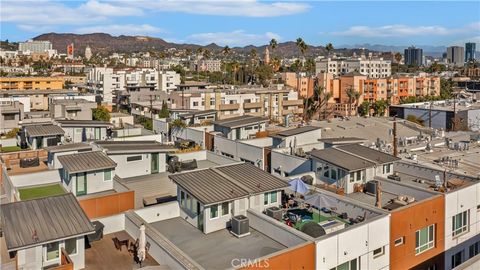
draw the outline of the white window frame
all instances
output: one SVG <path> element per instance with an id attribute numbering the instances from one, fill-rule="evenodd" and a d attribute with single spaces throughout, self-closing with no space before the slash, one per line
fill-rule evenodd
<path id="1" fill-rule="evenodd" d="M 103 181 L 106 182 L 111 181 L 113 180 L 113 176 L 112 176 L 113 174 L 111 169 L 107 169 L 103 170 Z M 106 173 L 109 172 L 110 174 L 110 179 L 106 179 Z"/>
<path id="2" fill-rule="evenodd" d="M 373 251 L 373 258 L 375 259 L 384 255 L 385 253 L 385 247 L 383 246 L 374 250 Z"/>
<path id="3" fill-rule="evenodd" d="M 213 205 L 212 205 L 208 208 L 210 208 L 210 212 L 209 216 L 210 220 L 212 220 L 219 219 L 220 215 L 219 209 L 220 211 L 221 209 L 220 210 L 221 206 L 218 205 L 220 204 L 215 204 Z M 216 213 L 217 213 L 215 217 L 212 217 L 212 207 L 214 207 L 214 205 L 217 209 Z"/>
<path id="4" fill-rule="evenodd" d="M 415 254 L 416 256 L 425 252 L 435 247 L 435 232 L 436 232 L 435 228 L 435 224 L 433 224 L 416 231 L 416 242 L 420 235 L 420 231 L 426 229 L 427 231 L 427 238 L 430 236 L 430 230 L 432 230 L 433 239 L 428 239 L 429 240 L 425 243 L 418 245 L 420 246 L 415 246 Z M 421 249 L 425 247 L 427 248 L 423 250 Z"/>
<path id="5" fill-rule="evenodd" d="M 134 162 L 142 161 L 143 159 L 143 155 L 131 155 L 133 156 L 128 156 L 126 157 L 126 161 L 127 163 Z M 138 157 L 136 156 L 140 156 L 140 159 L 133 160 L 129 161 L 128 158 L 131 157 Z"/>
<path id="6" fill-rule="evenodd" d="M 72 255 L 77 255 L 79 251 L 78 239 L 75 237 L 73 238 L 72 238 L 64 240 L 63 247 L 65 248 L 65 252 L 67 252 L 67 254 L 71 256 Z M 66 249 L 66 242 L 69 240 L 75 240 L 75 245 L 76 245 L 75 249 L 75 253 L 71 253 L 70 255 Z"/>
<path id="7" fill-rule="evenodd" d="M 61 246 L 60 242 L 56 241 L 58 242 L 53 242 L 44 244 L 43 247 L 44 251 L 43 253 L 45 262 L 51 262 L 57 260 L 59 260 L 61 256 Z M 58 245 L 58 257 L 49 260 L 47 256 L 48 251 L 47 250 L 47 245 L 53 243 L 57 243 Z"/>
<path id="8" fill-rule="evenodd" d="M 394 240 L 394 246 L 396 247 L 404 244 L 404 238 L 403 236 Z"/>
<path id="9" fill-rule="evenodd" d="M 470 219 L 469 210 L 462 212 L 452 216 L 452 237 L 457 237 L 461 235 L 469 232 L 469 223 Z M 457 216 L 460 216 L 460 221 L 461 223 L 465 222 L 465 224 L 462 224 L 460 227 L 456 228 Z"/>
<path id="10" fill-rule="evenodd" d="M 221 216 L 226 216 L 230 214 L 230 203 L 228 202 L 224 202 L 220 204 L 221 208 Z M 228 213 L 224 214 L 224 207 L 225 203 L 227 206 L 227 212 Z"/>

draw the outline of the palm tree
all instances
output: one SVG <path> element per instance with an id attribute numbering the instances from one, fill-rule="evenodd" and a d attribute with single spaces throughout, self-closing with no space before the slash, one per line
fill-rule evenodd
<path id="1" fill-rule="evenodd" d="M 230 55 L 231 51 L 231 47 L 230 49 L 228 45 L 224 47 L 222 51 L 222 53 L 225 57 L 226 56 Z"/>
<path id="2" fill-rule="evenodd" d="M 302 38 L 297 38 L 296 43 L 297 47 L 299 50 L 303 58 L 304 58 L 305 54 L 306 50 L 307 52 L 308 46 Z M 302 62 L 302 68 L 303 66 L 303 60 Z"/>
<path id="3" fill-rule="evenodd" d="M 236 78 L 238 70 L 240 66 L 238 62 L 234 61 L 235 62 L 231 63 L 231 67 L 233 72 L 233 83 L 235 86 L 236 82 Z"/>
<path id="4" fill-rule="evenodd" d="M 270 61 L 270 65 L 271 65 L 274 72 L 277 72 L 279 69 L 281 65 L 281 63 L 279 59 L 275 57 Z"/>
<path id="5" fill-rule="evenodd" d="M 257 59 L 258 53 L 257 55 L 257 50 L 253 48 L 250 52 L 251 62 L 252 62 L 250 72 L 252 79 L 252 84 L 254 81 L 254 72 L 256 65 Z"/>
<path id="6" fill-rule="evenodd" d="M 348 96 L 349 100 L 349 112 L 348 110 L 349 116 L 351 116 L 351 112 L 352 106 L 354 103 L 355 100 L 355 104 L 357 103 L 360 96 L 360 93 L 351 87 L 348 90 L 347 88 L 346 95 Z"/>
<path id="7" fill-rule="evenodd" d="M 325 47 L 326 51 L 327 49 L 328 55 L 329 57 L 331 52 L 331 51 L 335 50 L 334 49 L 333 45 L 331 44 L 333 43 L 328 43 Z"/>
<path id="8" fill-rule="evenodd" d="M 270 45 L 270 46 L 272 50 L 272 56 L 273 54 L 275 49 L 277 48 L 278 44 L 276 39 L 272 38 L 269 45 Z"/>
<path id="9" fill-rule="evenodd" d="M 395 61 L 396 59 L 397 68 L 397 72 L 399 71 L 400 63 L 400 62 L 402 59 L 402 55 L 398 52 L 394 55 Z"/>

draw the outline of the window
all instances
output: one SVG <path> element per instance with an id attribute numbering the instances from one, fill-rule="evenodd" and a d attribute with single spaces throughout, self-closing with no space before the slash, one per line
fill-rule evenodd
<path id="1" fill-rule="evenodd" d="M 390 167 L 391 165 L 389 164 L 385 164 L 387 165 L 383 165 L 383 174 L 389 174 L 390 172 Z"/>
<path id="2" fill-rule="evenodd" d="M 332 168 L 331 171 L 331 178 L 335 180 L 337 179 L 337 170 L 334 168 Z"/>
<path id="3" fill-rule="evenodd" d="M 222 216 L 228 215 L 229 213 L 229 202 L 226 202 L 222 203 Z"/>
<path id="4" fill-rule="evenodd" d="M 462 257 L 463 257 L 462 255 L 463 251 L 459 251 L 461 252 L 458 252 L 453 255 L 452 254 L 451 261 L 451 267 L 452 269 L 458 266 L 462 263 Z"/>
<path id="5" fill-rule="evenodd" d="M 339 265 L 338 266 L 331 269 L 332 270 L 357 270 L 357 259 L 355 259 L 350 261 Z"/>
<path id="6" fill-rule="evenodd" d="M 477 242 L 473 244 L 469 247 L 469 258 L 471 258 L 479 254 L 480 248 L 480 241 L 478 242 Z"/>
<path id="7" fill-rule="evenodd" d="M 191 198 L 190 194 L 187 193 L 186 196 L 186 204 L 185 206 L 189 211 L 191 207 Z"/>
<path id="8" fill-rule="evenodd" d="M 270 193 L 270 203 L 276 203 L 277 201 L 277 193 L 278 192 L 274 191 Z"/>
<path id="9" fill-rule="evenodd" d="M 76 254 L 77 252 L 77 239 L 75 238 L 71 238 L 73 239 L 69 239 L 65 240 L 65 251 L 70 255 Z"/>
<path id="10" fill-rule="evenodd" d="M 404 237 L 399 237 L 401 238 L 397 238 L 394 242 L 394 246 L 399 246 L 403 244 L 404 242 Z"/>
<path id="11" fill-rule="evenodd" d="M 350 181 L 352 184 L 355 180 L 355 176 L 354 178 L 355 174 L 354 172 L 350 172 Z"/>
<path id="12" fill-rule="evenodd" d="M 181 191 L 180 192 L 180 203 L 182 207 L 185 207 L 185 192 Z"/>
<path id="13" fill-rule="evenodd" d="M 268 196 L 269 198 L 269 194 L 268 193 L 264 193 L 264 205 L 268 205 L 269 201 Z"/>
<path id="14" fill-rule="evenodd" d="M 416 255 L 417 255 L 426 251 L 434 247 L 435 243 L 435 226 L 434 224 L 417 231 L 416 232 L 416 247 L 415 251 Z"/>
<path id="15" fill-rule="evenodd" d="M 459 235 L 469 230 L 469 210 L 466 211 L 458 214 L 452 217 L 452 237 L 454 237 Z"/>
<path id="16" fill-rule="evenodd" d="M 140 155 L 136 156 L 131 156 L 127 157 L 127 162 L 138 161 L 142 160 L 142 156 Z"/>
<path id="17" fill-rule="evenodd" d="M 104 181 L 108 181 L 112 180 L 112 171 L 110 170 L 104 170 Z"/>
<path id="18" fill-rule="evenodd" d="M 4 114 L 4 119 L 5 121 L 10 120 L 15 120 L 15 114 Z"/>
<path id="19" fill-rule="evenodd" d="M 193 104 L 194 107 L 198 106 L 198 102 L 194 101 Z"/>
<path id="20" fill-rule="evenodd" d="M 380 247 L 382 248 L 375 249 L 373 252 L 373 258 L 377 258 L 380 257 L 385 254 L 385 250 L 384 247 Z"/>
<path id="21" fill-rule="evenodd" d="M 59 243 L 57 242 L 53 242 L 55 243 L 50 243 L 46 244 L 46 261 L 54 260 L 55 259 L 59 258 Z"/>
<path id="22" fill-rule="evenodd" d="M 218 205 L 214 205 L 210 206 L 210 219 L 213 219 L 218 218 Z"/>

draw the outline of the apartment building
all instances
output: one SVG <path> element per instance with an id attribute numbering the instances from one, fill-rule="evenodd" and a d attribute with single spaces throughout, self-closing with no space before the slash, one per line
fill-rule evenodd
<path id="1" fill-rule="evenodd" d="M 312 96 L 313 94 L 314 82 L 314 78 L 306 76 L 307 75 L 303 73 L 285 72 L 283 73 L 282 74 L 282 79 L 285 85 L 289 87 L 291 87 L 297 91 L 300 97 L 304 98 L 308 98 Z"/>
<path id="2" fill-rule="evenodd" d="M 13 129 L 18 127 L 20 122 L 24 117 L 24 106 L 18 101 L 6 101 L 4 102 L 0 101 L 0 134 L 6 133 Z"/>
<path id="3" fill-rule="evenodd" d="M 64 79 L 61 77 L 2 77 L 0 80 L 0 90 L 52 90 L 54 89 L 59 90 L 63 89 L 64 85 Z"/>
<path id="4" fill-rule="evenodd" d="M 447 63 L 448 63 L 455 67 L 463 67 L 465 62 L 465 48 L 460 46 L 449 46 L 451 47 L 447 47 Z"/>
<path id="5" fill-rule="evenodd" d="M 111 103 L 121 103 L 122 97 L 129 96 L 132 92 L 135 97 L 131 100 L 138 101 L 144 101 L 150 99 L 149 95 L 158 95 L 175 90 L 177 85 L 180 84 L 180 75 L 172 71 L 159 71 L 155 69 L 137 69 L 115 70 L 111 68 L 91 68 L 87 75 L 87 89 L 91 92 L 101 96 L 104 102 Z M 144 93 L 140 95 L 135 95 L 136 92 L 142 92 L 146 91 L 149 93 Z"/>
<path id="6" fill-rule="evenodd" d="M 331 74 L 322 73 L 317 75 L 318 80 L 320 85 L 324 87 L 326 91 L 332 93 L 332 97 L 329 102 L 333 104 L 334 109 L 333 114 L 342 116 L 357 115 L 356 106 L 349 106 L 350 99 L 347 93 L 351 88 L 360 93 L 359 99 L 351 101 L 358 106 L 364 101 L 368 101 L 373 103 L 379 100 L 387 100 L 392 104 L 399 104 L 401 99 L 411 96 L 426 96 L 431 95 L 438 96 L 440 93 L 440 77 L 424 74 L 399 74 L 385 78 L 370 78 L 357 72 L 353 72 L 337 77 Z"/>
<path id="7" fill-rule="evenodd" d="M 208 110 L 213 109 L 218 110 L 217 119 L 223 119 L 233 117 L 241 116 L 245 114 L 249 115 L 266 117 L 283 122 L 286 115 L 298 115 L 303 113 L 303 101 L 298 97 L 298 93 L 291 89 L 256 89 L 242 88 L 244 89 L 224 90 L 226 89 L 216 90 L 211 89 L 187 91 L 175 91 L 170 94 L 171 109 L 181 109 Z"/>
<path id="8" fill-rule="evenodd" d="M 50 113 L 50 117 L 53 119 L 60 119 L 83 120 L 92 120 L 92 110 L 97 108 L 97 103 L 85 100 L 86 99 L 53 99 L 49 107 Z"/>
<path id="9" fill-rule="evenodd" d="M 39 41 L 29 40 L 25 42 L 19 42 L 19 51 L 25 52 L 38 53 L 42 53 L 53 49 L 52 44 L 50 41 Z"/>
<path id="10" fill-rule="evenodd" d="M 190 66 L 190 70 L 195 71 L 203 71 L 214 72 L 218 72 L 222 71 L 222 62 L 221 60 L 207 59 L 201 59 L 199 60 L 195 60 L 191 62 Z"/>
<path id="11" fill-rule="evenodd" d="M 391 61 L 387 60 L 383 60 L 383 58 L 376 59 L 356 58 L 327 58 L 325 59 L 320 59 L 316 61 L 316 74 L 321 73 L 331 73 L 337 75 L 343 75 L 352 72 L 358 72 L 363 75 L 373 78 L 383 78 L 391 76 Z"/>

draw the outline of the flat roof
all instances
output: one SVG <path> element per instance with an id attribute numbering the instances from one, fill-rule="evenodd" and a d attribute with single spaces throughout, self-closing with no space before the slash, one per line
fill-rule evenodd
<path id="1" fill-rule="evenodd" d="M 234 200 L 240 198 L 246 197 L 251 194 L 256 194 L 281 189 L 288 187 L 288 183 L 248 163 L 235 164 L 188 172 L 175 174 L 169 176 L 176 184 L 180 186 L 205 205 L 209 205 L 221 202 Z"/>
<path id="2" fill-rule="evenodd" d="M 240 258 L 254 260 L 288 248 L 273 239 L 250 227 L 250 235 L 238 238 L 231 234 L 226 228 L 212 233 L 205 234 L 181 218 L 174 218 L 152 223 L 149 224 L 182 251 L 205 269 L 227 269 L 232 267 L 232 260 Z"/>
<path id="3" fill-rule="evenodd" d="M 259 117 L 247 115 L 243 115 L 243 116 L 234 117 L 222 120 L 219 120 L 212 123 L 215 125 L 231 128 L 234 128 L 252 125 L 260 123 L 268 122 L 269 120 L 268 118 L 264 117 Z"/>
<path id="4" fill-rule="evenodd" d="M 345 169 L 348 171 L 353 171 L 372 167 L 376 164 L 374 163 L 359 157 L 350 154 L 340 150 L 336 148 L 327 148 L 320 150 L 312 150 L 310 153 L 311 156 L 318 159 L 323 160 L 331 164 Z"/>
<path id="5" fill-rule="evenodd" d="M 68 171 L 69 174 L 81 172 L 95 171 L 105 169 L 114 168 L 118 165 L 104 153 L 101 151 L 94 151 L 90 152 L 84 152 L 67 155 L 59 156 L 58 159 L 63 166 L 64 169 Z"/>
<path id="6" fill-rule="evenodd" d="M 320 129 L 320 127 L 310 126 L 303 126 L 301 127 L 295 128 L 282 131 L 276 134 L 276 136 L 281 137 L 287 137 L 296 135 Z"/>
<path id="7" fill-rule="evenodd" d="M 162 144 L 156 141 L 97 141 L 94 143 L 106 150 L 107 154 L 112 154 L 135 153 L 148 153 L 169 152 L 173 152 L 177 150 L 174 146 Z"/>
<path id="8" fill-rule="evenodd" d="M 356 155 L 368 160 L 369 161 L 377 163 L 375 164 L 380 164 L 391 163 L 395 161 L 401 160 L 401 158 L 396 157 L 392 155 L 364 146 L 357 144 L 353 144 L 349 145 L 345 145 L 336 147 L 341 150 L 345 151 L 354 155 Z"/>
<path id="9" fill-rule="evenodd" d="M 70 238 L 88 234 L 93 232 L 94 228 L 90 221 L 74 196 L 70 193 L 67 194 L 11 203 L 0 205 L 0 212 L 3 231 L 8 251 L 13 251 L 29 247 L 37 246 L 61 239 Z"/>
<path id="10" fill-rule="evenodd" d="M 62 128 L 56 125 L 51 124 L 49 125 L 40 125 L 36 124 L 38 125 L 29 125 L 25 127 L 26 133 L 27 131 L 28 136 L 32 137 L 47 136 L 59 135 L 63 135 L 65 132 Z"/>
<path id="11" fill-rule="evenodd" d="M 183 118 L 192 117 L 206 115 L 215 114 L 218 112 L 215 110 L 205 110 L 203 111 L 199 111 L 191 112 L 179 115 Z"/>
<path id="12" fill-rule="evenodd" d="M 87 126 L 102 126 L 109 127 L 107 126 L 112 126 L 114 125 L 110 123 L 105 121 L 89 120 L 54 120 L 57 122 L 62 126 L 71 126 L 75 127 L 80 126 L 80 127 Z"/>
<path id="13" fill-rule="evenodd" d="M 48 152 L 55 153 L 72 151 L 85 150 L 91 150 L 92 148 L 92 146 L 91 145 L 86 143 L 80 142 L 81 143 L 76 143 L 64 144 L 55 146 L 47 147 L 44 149 L 48 151 Z"/>
<path id="14" fill-rule="evenodd" d="M 352 143 L 356 143 L 360 142 L 367 141 L 366 139 L 355 137 L 339 137 L 337 138 L 334 137 L 330 138 L 323 138 L 318 140 L 329 144 L 339 144 Z"/>

